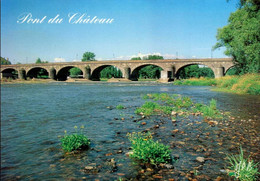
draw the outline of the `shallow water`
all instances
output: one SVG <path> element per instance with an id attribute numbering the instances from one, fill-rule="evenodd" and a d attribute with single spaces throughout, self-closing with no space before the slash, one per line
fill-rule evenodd
<path id="1" fill-rule="evenodd" d="M 201 180 L 214 179 L 220 176 L 227 179 L 220 170 L 226 167 L 224 159 L 226 153 L 236 153 L 240 143 L 248 154 L 252 154 L 254 159 L 259 160 L 259 135 L 260 127 L 259 118 L 260 96 L 240 95 L 210 91 L 210 87 L 190 86 L 174 86 L 170 84 L 163 84 L 138 82 L 128 83 L 75 83 L 55 82 L 46 84 L 21 84 L 1 85 L 1 179 L 6 180 L 56 180 L 90 179 L 115 180 L 122 178 L 133 180 L 148 180 L 159 179 L 166 179 L 173 178 L 183 180 L 194 176 L 191 171 L 198 170 Z M 224 111 L 230 111 L 234 121 L 226 120 L 212 128 L 199 117 L 177 118 L 176 124 L 172 124 L 170 118 L 166 117 L 156 116 L 137 121 L 141 117 L 134 114 L 135 108 L 142 105 L 145 101 L 140 96 L 149 93 L 164 93 L 179 94 L 191 97 L 196 102 L 208 103 L 213 98 L 217 100 L 218 108 Z M 171 147 L 173 157 L 179 157 L 178 161 L 173 163 L 174 169 L 161 169 L 148 172 L 143 168 L 134 164 L 132 160 L 125 155 L 129 150 L 130 144 L 126 136 L 127 132 L 140 131 L 153 127 L 158 124 L 160 128 L 150 129 L 154 134 L 154 138 L 160 140 Z M 61 149 L 60 136 L 64 135 L 64 131 L 73 132 L 75 126 L 85 125 L 85 133 L 91 140 L 91 149 L 72 155 L 65 155 Z M 95 165 L 98 169 L 98 173 L 87 173 L 83 168 L 88 165 Z M 203 164 L 196 162 L 196 156 L 204 156 L 207 160 Z M 112 170 L 110 161 L 112 157 L 117 162 L 117 170 Z M 180 129 L 183 133 L 172 135 L 172 129 Z M 114 108 L 119 104 L 125 105 L 126 109 L 120 110 Z M 142 121 L 146 121 L 147 125 L 141 125 Z"/>

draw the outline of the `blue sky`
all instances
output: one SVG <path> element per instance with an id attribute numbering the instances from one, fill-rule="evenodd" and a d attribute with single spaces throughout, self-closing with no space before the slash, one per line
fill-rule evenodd
<path id="1" fill-rule="evenodd" d="M 1 56 L 8 58 L 13 63 L 34 63 L 38 57 L 49 62 L 60 61 L 65 61 L 69 62 L 81 59 L 83 53 L 87 51 L 94 52 L 97 60 L 125 59 L 129 59 L 133 56 L 151 54 L 159 54 L 167 58 L 176 58 L 178 53 L 178 58 L 207 58 L 211 57 L 211 48 L 216 42 L 216 38 L 217 28 L 225 26 L 229 17 L 230 13 L 235 11 L 237 7 L 237 0 L 233 0 L 228 3 L 224 0 L 108 0 L 1 0 Z M 100 18 L 113 19 L 112 23 L 108 24 L 70 24 L 68 14 L 78 13 L 77 15 L 85 14 L 91 18 L 95 17 Z M 30 13 L 33 19 L 46 17 L 42 23 L 34 24 L 25 22 L 20 24 L 16 22 L 26 13 Z M 48 24 L 48 20 L 58 15 L 64 20 L 59 24 Z M 227 57 L 223 54 L 223 49 L 213 51 L 213 58 Z"/>

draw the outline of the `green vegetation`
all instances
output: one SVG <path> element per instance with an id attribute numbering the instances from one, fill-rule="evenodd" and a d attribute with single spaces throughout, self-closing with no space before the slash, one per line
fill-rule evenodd
<path id="1" fill-rule="evenodd" d="M 146 80 L 152 79 L 156 79 L 160 78 L 160 73 L 162 69 L 162 68 L 159 67 L 154 65 L 150 65 L 146 66 L 139 70 L 139 77 L 137 78 L 142 79 L 148 79 Z"/>
<path id="2" fill-rule="evenodd" d="M 82 71 L 78 68 L 76 67 L 74 67 L 69 70 L 70 76 L 70 77 L 74 78 L 72 77 L 80 77 L 78 76 L 82 75 Z"/>
<path id="3" fill-rule="evenodd" d="M 123 105 L 120 104 L 116 106 L 116 109 L 121 110 L 125 108 Z"/>
<path id="4" fill-rule="evenodd" d="M 160 78 L 160 73 L 162 69 L 162 68 L 159 67 L 154 65 L 148 65 L 144 67 L 139 70 L 138 69 L 137 76 L 138 80 L 140 79 L 145 80 L 156 79 Z M 162 60 L 165 59 L 161 56 L 157 55 L 149 55 L 144 57 L 143 56 L 143 60 Z M 132 58 L 130 59 L 132 60 L 141 60 L 141 57 L 134 57 Z"/>
<path id="5" fill-rule="evenodd" d="M 84 62 L 85 61 L 95 61 L 95 54 L 91 52 L 85 52 L 83 55 L 82 61 Z"/>
<path id="6" fill-rule="evenodd" d="M 260 25 L 260 4 L 258 0 L 240 0 L 240 6 L 235 12 L 231 14 L 228 20 L 228 24 L 222 28 L 218 29 L 217 37 L 218 43 L 214 46 L 214 50 L 220 47 L 226 47 L 225 55 L 232 56 L 238 72 L 239 74 L 254 73 L 258 73 L 260 69 L 260 33 L 259 29 Z"/>
<path id="7" fill-rule="evenodd" d="M 100 78 L 107 78 L 109 79 L 113 77 L 116 78 L 122 78 L 122 72 L 120 71 L 121 70 L 113 66 L 109 66 L 105 68 L 100 72 Z"/>
<path id="8" fill-rule="evenodd" d="M 163 144 L 153 140 L 152 137 L 151 133 L 147 132 L 149 133 L 136 133 L 128 134 L 128 137 L 132 145 L 131 146 L 133 152 L 134 153 L 129 156 L 140 161 L 143 163 L 149 163 L 155 165 L 157 165 L 161 163 L 167 163 L 171 161 L 171 151 L 168 146 L 166 146 Z"/>
<path id="9" fill-rule="evenodd" d="M 184 115 L 195 114 L 202 115 L 204 118 L 209 119 L 219 119 L 223 118 L 223 116 L 216 106 L 216 100 L 212 99 L 209 106 L 203 104 L 191 102 L 193 101 L 188 97 L 183 97 L 175 94 L 171 95 L 164 93 L 160 93 L 162 94 L 155 93 L 157 94 L 148 94 L 144 96 L 143 95 L 143 99 L 151 99 L 154 101 L 147 101 L 140 107 L 135 110 L 135 113 L 147 116 L 161 114 L 170 115 L 174 113 L 175 114 Z M 164 103 L 165 104 L 160 104 L 160 103 Z M 152 102 L 155 101 L 157 102 Z"/>
<path id="10" fill-rule="evenodd" d="M 65 152 L 70 152 L 76 150 L 85 148 L 89 146 L 90 142 L 90 141 L 83 133 L 84 126 L 82 126 L 81 125 L 80 130 L 81 128 L 80 133 L 78 133 L 77 126 L 75 126 L 75 133 L 68 135 L 66 130 L 63 138 L 61 138 L 62 147 Z"/>
<path id="11" fill-rule="evenodd" d="M 178 80 L 173 83 L 175 85 L 193 85 L 212 86 L 216 86 L 222 91 L 237 93 L 245 94 L 260 95 L 260 75 L 258 74 L 244 74 L 246 75 L 236 76 L 227 76 L 216 79 L 205 78 L 201 78 L 197 79 L 195 78 L 184 80 Z"/>
<path id="12" fill-rule="evenodd" d="M 214 73 L 210 68 L 206 67 L 199 67 L 199 65 L 191 65 L 187 66 L 180 70 L 177 76 L 178 76 L 178 78 L 184 79 L 196 77 L 195 78 L 203 77 L 207 77 L 214 78 Z"/>
<path id="13" fill-rule="evenodd" d="M 9 58 L 6 59 L 2 57 L 1 58 L 1 65 L 10 65 L 12 63 L 7 59 Z"/>
<path id="14" fill-rule="evenodd" d="M 38 64 L 44 63 L 48 63 L 48 61 L 43 61 L 39 58 L 38 57 L 35 63 Z"/>
<path id="15" fill-rule="evenodd" d="M 132 58 L 130 59 L 132 60 L 141 60 L 141 57 L 134 57 Z"/>
<path id="16" fill-rule="evenodd" d="M 228 174 L 230 175 L 228 176 L 232 176 L 241 181 L 256 181 L 258 176 L 260 172 L 258 172 L 258 166 L 257 168 L 258 163 L 254 163 L 253 160 L 247 159 L 244 158 L 242 147 L 240 147 L 240 154 L 238 155 L 232 155 L 228 156 L 228 161 L 231 166 L 228 168 L 231 169 Z"/>
<path id="17" fill-rule="evenodd" d="M 212 99 L 209 106 L 197 103 L 194 108 L 192 108 L 194 113 L 202 113 L 204 118 L 209 119 L 215 118 L 216 119 L 221 119 L 223 117 L 218 109 L 217 110 L 216 104 L 216 100 Z"/>

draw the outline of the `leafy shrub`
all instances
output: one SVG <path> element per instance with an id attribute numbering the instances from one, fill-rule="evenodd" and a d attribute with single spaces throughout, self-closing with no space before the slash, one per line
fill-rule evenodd
<path id="1" fill-rule="evenodd" d="M 230 171 L 229 172 L 229 176 L 233 176 L 237 179 L 241 180 L 242 181 L 253 181 L 257 180 L 257 175 L 259 175 L 257 164 L 254 163 L 253 160 L 245 159 L 244 156 L 243 151 L 241 146 L 240 148 L 240 154 L 238 155 L 232 155 L 228 156 L 228 161 L 231 166 L 228 168 L 232 170 Z"/>
<path id="2" fill-rule="evenodd" d="M 81 126 L 81 130 L 80 133 L 78 133 L 77 128 L 77 126 L 75 126 L 75 133 L 68 135 L 66 130 L 63 138 L 61 138 L 62 148 L 65 152 L 70 152 L 76 150 L 85 148 L 89 146 L 90 142 L 90 141 L 83 133 L 84 126 Z"/>
<path id="3" fill-rule="evenodd" d="M 147 132 L 149 133 L 136 133 L 128 134 L 129 139 L 132 145 L 131 147 L 134 153 L 129 156 L 142 162 L 143 163 L 149 163 L 155 165 L 157 165 L 161 163 L 168 163 L 171 159 L 171 152 L 168 145 L 167 147 L 163 144 L 153 140 L 152 137 L 151 133 Z"/>

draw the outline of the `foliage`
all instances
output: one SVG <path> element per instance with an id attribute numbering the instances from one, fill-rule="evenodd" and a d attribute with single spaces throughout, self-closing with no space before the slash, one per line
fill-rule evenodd
<path id="1" fill-rule="evenodd" d="M 147 132 L 149 133 L 136 133 L 128 134 L 128 137 L 132 145 L 131 146 L 132 149 L 134 153 L 129 156 L 136 159 L 144 163 L 149 163 L 155 165 L 157 165 L 161 163 L 167 163 L 172 160 L 171 159 L 171 152 L 168 145 L 167 147 L 163 144 L 153 140 L 152 137 L 151 133 Z"/>
<path id="2" fill-rule="evenodd" d="M 10 65 L 11 63 L 9 60 L 2 57 L 1 58 L 1 65 Z"/>
<path id="3" fill-rule="evenodd" d="M 95 61 L 95 54 L 91 52 L 85 52 L 83 55 L 82 61 L 84 62 L 85 61 Z"/>
<path id="4" fill-rule="evenodd" d="M 122 105 L 120 104 L 116 106 L 116 109 L 120 109 L 119 110 L 126 108 Z"/>
<path id="5" fill-rule="evenodd" d="M 257 174 L 258 176 L 260 172 L 258 172 L 258 166 L 257 168 L 258 163 L 254 163 L 254 161 L 249 159 L 250 158 L 246 159 L 244 158 L 244 154 L 241 146 L 240 148 L 240 154 L 238 155 L 229 155 L 228 157 L 228 161 L 230 165 L 229 169 L 231 169 L 231 171 L 229 171 L 229 176 L 233 176 L 237 179 L 241 180 L 242 181 L 253 181 L 257 180 Z"/>
<path id="6" fill-rule="evenodd" d="M 157 103 L 153 102 L 148 101 L 150 102 L 145 102 L 141 107 L 136 109 L 135 112 L 137 114 L 141 114 L 147 116 L 149 116 L 155 114 L 156 111 L 160 111 L 161 106 Z"/>
<path id="7" fill-rule="evenodd" d="M 84 126 L 81 126 L 80 129 L 81 129 L 79 134 L 79 131 L 78 133 L 77 126 L 75 126 L 75 133 L 68 135 L 66 130 L 63 138 L 61 138 L 62 147 L 64 151 L 69 152 L 76 150 L 85 148 L 89 146 L 90 142 L 90 141 L 83 133 Z"/>
<path id="8" fill-rule="evenodd" d="M 132 60 L 141 60 L 141 57 L 134 57 L 132 58 L 130 59 Z"/>
<path id="9" fill-rule="evenodd" d="M 248 94 L 256 95 L 260 95 L 260 75 L 258 74 L 244 74 L 246 75 L 236 76 L 227 76 L 216 79 L 204 78 L 197 79 L 193 78 L 180 81 L 180 80 L 174 82 L 173 84 L 176 85 L 197 85 L 208 86 L 215 85 L 219 88 L 224 88 L 221 90 L 225 91 L 237 93 Z"/>
<path id="10" fill-rule="evenodd" d="M 164 59 L 163 56 L 155 55 L 149 55 L 144 57 L 143 56 L 143 60 L 163 60 Z"/>
<path id="11" fill-rule="evenodd" d="M 105 68 L 100 72 L 100 78 L 113 78 L 111 77 L 117 78 L 121 78 L 122 76 L 122 72 L 120 71 L 121 70 L 113 66 L 109 66 Z"/>
<path id="12" fill-rule="evenodd" d="M 154 65 L 149 65 L 147 66 L 146 66 L 143 68 L 139 70 L 139 78 L 146 78 L 144 79 L 149 78 L 156 79 L 160 78 L 160 73 L 162 69 L 162 68 L 159 67 Z"/>
<path id="13" fill-rule="evenodd" d="M 214 78 L 214 73 L 210 68 L 206 67 L 201 67 L 200 69 L 199 65 L 190 65 L 188 66 L 187 66 L 180 70 L 177 76 L 178 78 L 185 79 L 195 77 L 195 78 L 204 77 L 209 77 Z"/>
<path id="14" fill-rule="evenodd" d="M 202 114 L 203 117 L 209 119 L 219 119 L 223 118 L 223 116 L 219 110 L 217 108 L 216 103 L 217 105 L 216 100 L 212 99 L 209 106 L 207 105 L 198 103 L 196 104 L 188 97 L 185 96 L 183 97 L 175 94 L 171 95 L 165 93 L 161 93 L 161 94 L 156 93 L 154 94 L 148 94 L 144 96 L 143 95 L 143 99 L 151 99 L 157 102 L 149 101 L 147 101 L 140 107 L 135 110 L 135 113 L 147 116 L 159 114 L 171 115 L 173 111 L 177 114 L 184 115 L 188 115 L 191 113 L 197 113 Z M 162 102 L 166 104 L 167 105 L 161 105 L 158 103 Z"/>
<path id="15" fill-rule="evenodd" d="M 38 64 L 44 63 L 48 63 L 48 61 L 43 61 L 39 58 L 38 57 L 35 63 Z"/>
<path id="16" fill-rule="evenodd" d="M 154 65 L 148 65 L 142 68 L 138 71 L 138 76 L 136 76 L 140 79 L 156 79 L 160 78 L 160 73 L 162 69 L 162 68 L 159 67 Z M 163 56 L 155 55 L 149 55 L 144 57 L 143 56 L 143 60 L 162 60 L 164 59 Z M 134 57 L 130 60 L 141 60 L 141 58 L 139 57 Z"/>
<path id="17" fill-rule="evenodd" d="M 209 106 L 201 104 L 195 104 L 195 107 L 193 108 L 193 112 L 198 112 L 202 113 L 204 118 L 210 119 L 215 118 L 221 118 L 223 117 L 220 112 L 217 108 L 216 104 L 216 100 L 215 99 L 211 99 L 210 104 Z"/>
<path id="18" fill-rule="evenodd" d="M 82 71 L 78 68 L 76 67 L 71 68 L 70 71 L 69 69 L 70 77 L 79 77 L 77 76 L 82 75 Z"/>
<path id="19" fill-rule="evenodd" d="M 226 47 L 225 55 L 232 56 L 236 67 L 240 74 L 251 73 L 258 73 L 260 69 L 260 33 L 259 29 L 260 25 L 260 13 L 259 9 L 260 5 L 259 1 L 253 0 L 241 0 L 241 5 L 239 9 L 235 12 L 231 14 L 228 21 L 228 25 L 227 25 L 220 29 L 218 29 L 217 38 L 218 42 L 214 47 L 214 49 L 221 47 Z"/>

